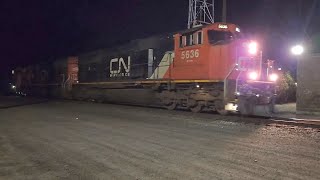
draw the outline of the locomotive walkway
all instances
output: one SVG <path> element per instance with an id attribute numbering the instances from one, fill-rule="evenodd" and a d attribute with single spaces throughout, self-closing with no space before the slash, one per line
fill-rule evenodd
<path id="1" fill-rule="evenodd" d="M 320 129 L 297 126 L 280 125 L 272 123 L 246 122 L 244 117 L 232 116 L 223 117 L 219 115 L 206 113 L 196 114 L 184 111 L 169 111 L 161 109 L 80 102 L 64 101 L 51 101 L 51 102 L 5 109 L 0 109 L 0 179 L 154 179 L 306 179 L 311 180 L 320 178 Z"/>

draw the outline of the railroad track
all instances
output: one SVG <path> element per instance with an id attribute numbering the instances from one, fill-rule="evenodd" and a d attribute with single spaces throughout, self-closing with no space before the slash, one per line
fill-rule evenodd
<path id="1" fill-rule="evenodd" d="M 241 121 L 253 123 L 268 123 L 266 124 L 274 123 L 288 125 L 305 126 L 315 128 L 319 128 L 320 130 L 320 120 L 310 119 L 289 118 L 285 118 L 279 117 L 278 118 L 276 114 L 272 114 L 272 117 L 268 116 L 253 116 L 252 118 L 247 116 L 242 116 L 238 114 L 232 114 L 224 116 L 222 115 L 216 114 L 214 114 L 224 118 L 221 119 L 227 121 L 239 121 L 239 119 L 234 117 L 241 117 L 240 120 Z M 123 104 L 121 105 L 132 106 L 136 106 L 148 108 L 155 108 L 166 109 L 162 106 L 147 106 L 131 105 Z M 204 111 L 200 113 L 198 114 L 210 114 L 213 112 L 211 111 Z M 187 109 L 181 108 L 183 109 L 177 109 L 174 111 L 190 111 Z M 95 101 L 91 101 L 89 102 L 93 102 Z"/>
<path id="2" fill-rule="evenodd" d="M 284 118 L 273 116 L 275 117 L 270 118 L 264 117 L 257 117 L 249 118 L 251 117 L 240 118 L 240 121 L 248 122 L 253 123 L 257 123 L 274 124 L 272 123 L 279 124 L 288 125 L 299 126 L 303 126 L 315 128 L 319 128 L 320 130 L 320 120 L 310 119 L 289 118 Z M 19 106 L 30 105 L 34 104 L 43 103 L 47 102 L 47 100 L 41 100 L 43 101 L 38 101 L 30 103 L 23 103 L 16 105 L 11 106 L 3 107 L 0 106 L 0 110 L 2 108 L 6 108 Z M 239 121 L 239 119 L 238 118 L 234 119 L 239 115 L 231 116 L 222 116 L 220 117 L 224 117 L 223 120 L 230 121 Z M 211 114 L 209 113 L 203 112 L 206 114 Z M 155 107 L 159 108 L 158 106 Z"/>
<path id="3" fill-rule="evenodd" d="M 277 123 L 281 124 L 292 125 L 304 126 L 320 128 L 320 120 L 308 119 L 289 118 L 288 119 L 284 118 L 271 118 L 270 120 Z"/>

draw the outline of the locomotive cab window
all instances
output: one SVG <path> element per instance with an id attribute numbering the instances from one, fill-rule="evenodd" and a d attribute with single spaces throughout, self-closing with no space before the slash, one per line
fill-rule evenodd
<path id="1" fill-rule="evenodd" d="M 197 44 L 202 44 L 203 42 L 203 35 L 202 31 L 198 32 L 197 33 Z"/>
<path id="2" fill-rule="evenodd" d="M 186 46 L 191 46 L 192 44 L 192 35 L 186 35 Z"/>
<path id="3" fill-rule="evenodd" d="M 191 33 L 189 41 L 191 41 L 188 43 L 191 45 L 189 46 L 194 45 L 194 35 L 192 34 Z"/>
<path id="4" fill-rule="evenodd" d="M 209 30 L 208 33 L 208 39 L 210 43 L 211 44 L 215 44 L 213 45 L 227 43 L 233 40 L 234 38 L 233 34 L 231 32 L 225 31 L 221 31 Z"/>
<path id="5" fill-rule="evenodd" d="M 179 43 L 181 48 L 185 46 L 185 44 L 184 41 L 185 43 L 184 38 L 185 40 L 184 36 L 180 36 L 179 39 Z"/>
<path id="6" fill-rule="evenodd" d="M 179 37 L 179 44 L 180 48 L 188 46 L 199 45 L 199 44 L 203 44 L 203 32 L 201 31 L 197 32 L 195 32 L 190 34 L 186 34 L 182 36 Z"/>

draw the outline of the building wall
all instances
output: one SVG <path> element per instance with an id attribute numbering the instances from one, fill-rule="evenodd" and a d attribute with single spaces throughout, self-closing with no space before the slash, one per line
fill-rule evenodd
<path id="1" fill-rule="evenodd" d="M 320 54 L 310 54 L 303 57 L 298 61 L 298 70 L 297 74 L 298 76 L 297 99 L 297 113 L 300 114 L 319 114 L 320 116 Z"/>

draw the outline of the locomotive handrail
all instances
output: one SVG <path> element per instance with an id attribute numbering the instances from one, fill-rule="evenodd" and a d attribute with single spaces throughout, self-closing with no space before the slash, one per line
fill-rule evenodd
<path id="1" fill-rule="evenodd" d="M 238 86 L 239 80 L 241 76 L 241 75 L 243 72 L 244 71 L 240 71 L 240 73 L 239 73 L 237 78 L 236 81 L 236 92 L 238 92 Z"/>
<path id="2" fill-rule="evenodd" d="M 229 77 L 237 66 L 237 64 L 234 65 L 234 66 L 229 72 L 224 80 L 224 101 L 226 99 L 227 93 L 227 81 Z"/>
<path id="3" fill-rule="evenodd" d="M 62 76 L 62 80 L 61 85 L 63 87 L 65 80 L 65 75 L 63 74 L 59 74 Z"/>
<path id="4" fill-rule="evenodd" d="M 71 75 L 69 75 L 67 79 L 64 83 L 64 88 L 63 86 L 64 90 L 68 84 L 69 85 L 68 83 L 71 79 Z M 68 87 L 69 87 L 69 86 L 68 85 Z"/>

